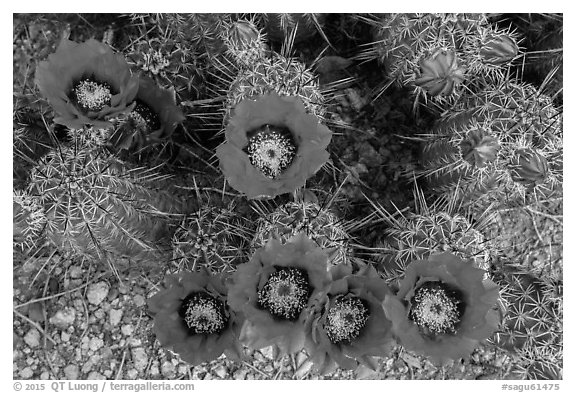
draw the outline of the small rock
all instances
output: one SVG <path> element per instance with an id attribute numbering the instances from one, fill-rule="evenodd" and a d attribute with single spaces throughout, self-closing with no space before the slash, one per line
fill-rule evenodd
<path id="1" fill-rule="evenodd" d="M 105 299 L 107 295 L 109 290 L 109 285 L 105 282 L 99 282 L 89 286 L 87 293 L 88 302 L 96 306 L 97 306 Z"/>
<path id="2" fill-rule="evenodd" d="M 242 368 L 238 370 L 233 374 L 233 378 L 236 380 L 245 380 L 248 372 L 248 370 L 244 368 Z"/>
<path id="3" fill-rule="evenodd" d="M 135 295 L 133 299 L 134 302 L 137 307 L 141 307 L 145 306 L 146 302 L 144 297 L 141 295 Z"/>
<path id="4" fill-rule="evenodd" d="M 121 309 L 111 309 L 109 313 L 110 320 L 110 324 L 113 326 L 117 326 L 119 323 L 121 319 L 123 314 L 123 310 Z"/>
<path id="5" fill-rule="evenodd" d="M 127 336 L 131 336 L 133 332 L 133 326 L 129 324 L 128 324 L 121 326 L 121 331 L 123 335 Z"/>
<path id="6" fill-rule="evenodd" d="M 143 372 L 145 369 L 148 363 L 148 357 L 146 351 L 142 348 L 133 348 L 132 351 L 132 358 L 134 365 L 134 366 L 138 371 Z"/>
<path id="7" fill-rule="evenodd" d="M 132 380 L 136 379 L 138 375 L 138 371 L 134 369 L 129 369 L 126 374 L 128 378 L 128 379 Z"/>
<path id="8" fill-rule="evenodd" d="M 75 380 L 79 379 L 79 369 L 77 365 L 68 365 L 63 369 L 66 379 L 71 380 Z M 88 378 L 91 379 L 93 378 Z"/>
<path id="9" fill-rule="evenodd" d="M 81 278 L 83 273 L 81 268 L 78 266 L 72 266 L 68 271 L 71 278 L 76 279 L 77 279 Z"/>
<path id="10" fill-rule="evenodd" d="M 94 371 L 90 373 L 86 379 L 91 380 L 105 380 L 106 378 L 106 377 L 98 372 Z"/>
<path id="11" fill-rule="evenodd" d="M 228 375 L 228 370 L 223 365 L 219 365 L 215 370 L 212 371 L 220 378 L 223 379 L 227 377 Z"/>
<path id="12" fill-rule="evenodd" d="M 97 337 L 94 337 L 90 340 L 89 345 L 89 349 L 95 352 L 99 350 L 104 344 L 102 339 Z"/>
<path id="13" fill-rule="evenodd" d="M 50 373 L 47 371 L 45 371 L 41 373 L 40 378 L 42 380 L 48 380 L 50 377 Z"/>
<path id="14" fill-rule="evenodd" d="M 23 369 L 19 373 L 22 379 L 31 379 L 33 375 L 34 374 L 32 369 L 29 367 L 27 367 Z"/>
<path id="15" fill-rule="evenodd" d="M 163 376 L 166 377 L 170 378 L 174 376 L 176 368 L 175 367 L 171 362 L 167 361 L 165 361 L 161 366 L 161 371 Z"/>
<path id="16" fill-rule="evenodd" d="M 28 331 L 28 333 L 24 336 L 24 340 L 27 345 L 31 348 L 34 348 L 40 345 L 40 334 L 38 330 L 34 328 L 33 328 Z"/>
<path id="17" fill-rule="evenodd" d="M 91 371 L 94 364 L 91 360 L 89 360 L 85 362 L 82 367 L 82 373 L 85 374 L 89 373 Z"/>
<path id="18" fill-rule="evenodd" d="M 55 315 L 50 318 L 50 323 L 61 329 L 65 329 L 69 326 L 72 325 L 75 319 L 75 308 L 65 308 L 65 309 L 57 311 Z"/>

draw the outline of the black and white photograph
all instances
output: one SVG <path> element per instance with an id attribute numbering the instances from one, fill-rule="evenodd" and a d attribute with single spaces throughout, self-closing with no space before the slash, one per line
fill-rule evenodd
<path id="1" fill-rule="evenodd" d="M 563 309 L 563 13 L 350 13 L 216 13 L 13 13 L 12 178 L 13 183 L 12 312 L 14 391 L 195 390 L 206 380 L 373 380 L 372 389 L 386 389 L 392 381 L 500 381 L 495 390 L 559 390 L 564 378 Z"/>

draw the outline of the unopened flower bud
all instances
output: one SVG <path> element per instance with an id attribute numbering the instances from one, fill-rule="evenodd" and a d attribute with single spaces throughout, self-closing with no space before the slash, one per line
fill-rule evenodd
<path id="1" fill-rule="evenodd" d="M 500 147 L 499 143 L 497 139 L 489 135 L 482 129 L 477 129 L 468 132 L 466 138 L 462 140 L 460 146 L 462 158 L 471 165 L 480 168 L 484 167 L 487 163 L 495 159 Z"/>
<path id="2" fill-rule="evenodd" d="M 430 56 L 425 58 L 420 61 L 420 76 L 415 79 L 415 84 L 425 90 L 432 96 L 446 96 L 452 94 L 455 87 L 464 81 L 465 68 L 459 67 L 456 55 L 453 51 L 439 50 Z"/>
<path id="3" fill-rule="evenodd" d="M 536 183 L 542 182 L 546 180 L 548 173 L 548 163 L 546 158 L 532 149 L 527 148 L 523 148 L 516 151 L 509 167 L 510 173 L 512 180 L 526 186 L 534 185 Z"/>
<path id="4" fill-rule="evenodd" d="M 514 39 L 505 34 L 494 35 L 496 34 L 490 36 L 484 41 L 480 50 L 480 55 L 484 63 L 496 66 L 505 64 L 513 60 L 518 53 L 519 49 Z"/>

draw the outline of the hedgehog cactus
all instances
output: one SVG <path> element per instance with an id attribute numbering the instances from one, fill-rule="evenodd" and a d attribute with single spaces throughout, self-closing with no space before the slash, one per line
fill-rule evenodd
<path id="1" fill-rule="evenodd" d="M 557 192 L 562 181 L 562 114 L 553 105 L 551 99 L 529 85 L 505 81 L 486 88 L 479 93 L 468 97 L 445 114 L 431 133 L 423 136 L 424 148 L 421 167 L 415 171 L 417 177 L 424 176 L 433 190 L 441 194 L 449 195 L 455 192 L 472 203 L 484 204 L 496 201 L 506 201 L 510 196 L 519 197 L 521 202 L 532 191 L 536 197 L 552 195 Z"/>
<path id="2" fill-rule="evenodd" d="M 147 182 L 154 180 L 154 176 L 144 171 L 126 169 L 123 163 L 95 149 L 84 148 L 79 149 L 75 147 L 63 147 L 46 155 L 31 172 L 31 179 L 27 192 L 35 197 L 44 210 L 47 238 L 59 248 L 92 257 L 101 257 L 110 254 L 131 257 L 146 256 L 149 252 L 158 250 L 157 244 L 166 229 L 165 217 L 167 212 L 176 212 L 179 208 L 177 202 L 167 194 L 147 188 Z"/>
<path id="3" fill-rule="evenodd" d="M 46 222 L 46 218 L 44 210 L 37 197 L 30 195 L 25 191 L 17 190 L 13 190 L 13 245 L 23 249 L 32 249 L 38 242 L 42 235 Z"/>
<path id="4" fill-rule="evenodd" d="M 324 98 L 320 90 L 316 76 L 301 63 L 294 59 L 289 59 L 279 54 L 274 53 L 269 57 L 262 57 L 249 67 L 241 70 L 229 87 L 226 108 L 228 117 L 231 111 L 238 103 L 247 98 L 252 99 L 273 91 L 282 96 L 297 96 L 301 98 L 308 113 L 313 114 L 321 118 L 325 113 Z"/>
<path id="5" fill-rule="evenodd" d="M 239 20 L 225 24 L 224 32 L 221 37 L 227 48 L 227 52 L 234 60 L 238 62 L 240 66 L 249 66 L 265 55 L 267 48 L 265 37 L 256 26 L 253 21 L 247 20 Z"/>
<path id="6" fill-rule="evenodd" d="M 515 266 L 505 266 L 496 273 L 494 279 L 501 287 L 501 296 L 500 311 L 502 315 L 502 322 L 499 331 L 492 339 L 495 344 L 507 350 L 517 353 L 521 359 L 521 369 L 514 371 L 521 374 L 524 378 L 537 379 L 556 379 L 558 371 L 562 361 L 562 300 L 561 295 L 555 295 L 557 284 L 539 279 Z"/>
<path id="7" fill-rule="evenodd" d="M 376 214 L 386 225 L 382 237 L 374 248 L 369 250 L 379 267 L 383 271 L 388 282 L 395 282 L 403 276 L 406 266 L 412 261 L 426 258 L 435 253 L 442 252 L 450 252 L 466 260 L 471 260 L 475 267 L 489 271 L 493 251 L 490 244 L 482 233 L 485 227 L 491 223 L 492 217 L 488 211 L 473 225 L 466 217 L 459 213 L 460 209 L 453 202 L 439 199 L 429 206 L 425 200 L 420 190 L 416 188 L 415 193 L 416 206 L 414 211 L 404 214 L 398 210 L 398 214 L 391 214 L 378 205 L 372 203 Z"/>
<path id="8" fill-rule="evenodd" d="M 194 213 L 184 218 L 178 226 L 172 238 L 173 260 L 180 270 L 186 269 L 194 271 L 201 267 L 207 268 L 214 273 L 234 271 L 236 265 L 245 261 L 245 249 L 249 241 L 245 220 L 230 209 L 225 209 L 214 207 L 204 207 Z"/>
<path id="9" fill-rule="evenodd" d="M 484 14 L 385 14 L 368 21 L 373 25 L 375 33 L 375 41 L 372 46 L 361 54 L 360 58 L 368 60 L 376 58 L 385 66 L 390 78 L 398 84 L 413 87 L 416 97 L 433 98 L 436 103 L 442 106 L 446 102 L 453 103 L 465 90 L 467 85 L 482 85 L 487 75 L 501 75 L 508 65 L 518 54 L 517 38 L 514 33 L 507 30 L 498 30 L 490 26 Z"/>
<path id="10" fill-rule="evenodd" d="M 350 253 L 348 246 L 350 238 L 346 227 L 336 215 L 326 208 L 322 208 L 317 203 L 300 201 L 302 202 L 288 202 L 270 213 L 261 215 L 257 222 L 257 229 L 251 244 L 253 250 L 264 246 L 271 237 L 279 240 L 284 244 L 299 233 L 303 233 L 325 250 L 330 256 L 329 261 L 331 265 L 337 265 L 343 263 L 349 263 Z"/>

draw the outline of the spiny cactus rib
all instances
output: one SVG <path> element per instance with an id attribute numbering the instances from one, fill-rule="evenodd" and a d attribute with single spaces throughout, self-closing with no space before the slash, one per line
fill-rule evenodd
<path id="1" fill-rule="evenodd" d="M 60 248 L 69 249 L 82 255 L 95 256 L 102 256 L 108 253 L 133 257 L 144 255 L 158 249 L 155 243 L 165 227 L 165 217 L 154 207 L 157 201 L 165 197 L 146 187 L 146 172 L 129 170 L 119 161 L 97 150 L 62 147 L 59 151 L 53 151 L 40 161 L 32 172 L 28 192 L 37 197 L 45 212 L 47 223 L 47 237 Z"/>

